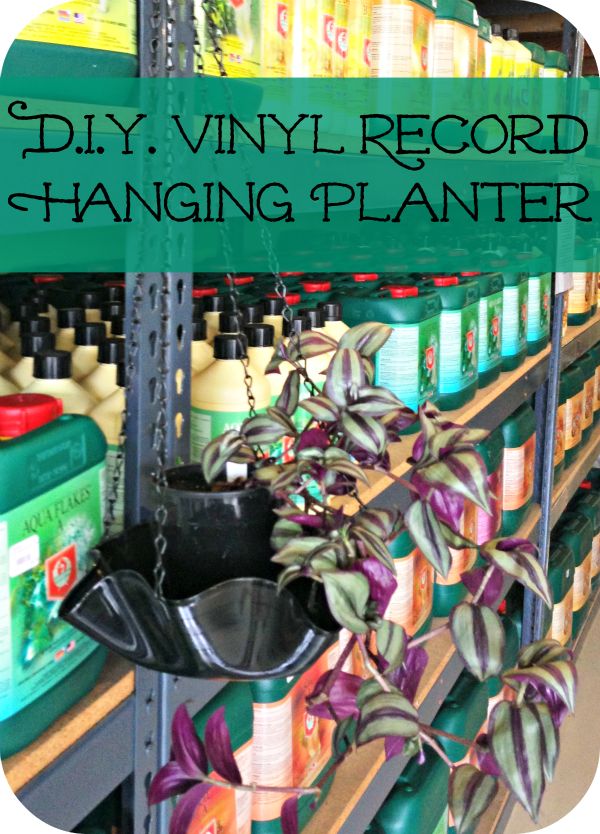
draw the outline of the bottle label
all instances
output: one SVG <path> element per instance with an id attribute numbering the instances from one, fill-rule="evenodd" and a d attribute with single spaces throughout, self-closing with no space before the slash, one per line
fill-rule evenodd
<path id="1" fill-rule="evenodd" d="M 582 390 L 566 401 L 565 422 L 565 449 L 569 450 L 575 447 L 581 443 L 582 435 L 583 394 Z"/>
<path id="2" fill-rule="evenodd" d="M 572 633 L 572 622 L 574 595 L 573 587 L 571 587 L 562 600 L 554 605 L 552 613 L 552 623 L 547 637 L 558 641 L 561 645 L 566 646 L 571 639 Z"/>
<path id="3" fill-rule="evenodd" d="M 564 403 L 558 407 L 557 411 L 554 462 L 554 467 L 558 466 L 564 459 L 565 455 L 565 426 L 566 404 Z"/>
<path id="4" fill-rule="evenodd" d="M 515 286 L 508 286 L 503 289 L 503 297 L 502 339 L 501 344 L 502 356 L 510 357 L 516 355 L 526 347 L 528 308 L 527 304 L 528 294 L 528 282 L 523 282 Z"/>
<path id="5" fill-rule="evenodd" d="M 457 311 L 443 311 L 441 315 L 440 326 L 439 387 L 440 394 L 448 394 L 460 392 L 466 388 L 477 378 L 478 314 L 478 303 Z"/>
<path id="6" fill-rule="evenodd" d="M 19 33 L 17 40 L 21 40 L 75 47 L 83 47 L 134 55 L 137 53 L 137 41 L 136 4 L 135 0 L 112 0 L 104 4 L 94 0 L 70 0 L 68 2 L 41 13 Z"/>
<path id="7" fill-rule="evenodd" d="M 583 393 L 582 418 L 582 431 L 592 426 L 593 418 L 593 407 L 594 399 L 595 375 L 585 381 Z"/>
<path id="8" fill-rule="evenodd" d="M 591 577 L 593 579 L 599 575 L 600 575 L 600 532 L 593 538 L 592 550 Z"/>
<path id="9" fill-rule="evenodd" d="M 375 384 L 388 388 L 408 407 L 416 411 L 419 405 L 428 400 L 435 400 L 438 386 L 438 370 L 440 331 L 440 320 L 437 316 L 417 324 L 403 325 L 392 325 L 392 332 L 387 342 L 375 355 Z"/>
<path id="10" fill-rule="evenodd" d="M 595 373 L 594 398 L 594 404 L 593 406 L 594 412 L 600 410 L 600 365 L 597 365 Z"/>
<path id="11" fill-rule="evenodd" d="M 569 292 L 568 303 L 568 314 L 584 314 L 590 311 L 592 302 L 592 293 L 593 273 L 587 272 L 585 273 L 573 273 L 573 286 Z"/>
<path id="12" fill-rule="evenodd" d="M 544 274 L 530 277 L 528 283 L 528 303 L 527 336 L 527 342 L 535 342 L 549 336 L 550 320 L 551 276 L 549 272 Z"/>
<path id="13" fill-rule="evenodd" d="M 591 594 L 591 580 L 592 550 L 579 566 L 575 567 L 573 609 L 575 613 L 585 606 Z"/>
<path id="14" fill-rule="evenodd" d="M 397 587 L 392 596 L 385 613 L 387 618 L 403 627 L 410 636 L 414 635 L 424 624 L 431 611 L 432 605 L 433 577 L 433 569 L 419 549 L 415 548 L 407 557 L 394 559 L 396 573 Z"/>
<path id="15" fill-rule="evenodd" d="M 459 549 L 449 548 L 451 556 L 451 563 L 448 576 L 444 578 L 436 571 L 435 578 L 435 584 L 444 586 L 458 584 L 461 580 L 461 574 L 470 570 L 473 566 L 477 558 L 477 548 L 463 548 Z M 477 534 L 477 518 L 476 505 L 470 501 L 465 501 L 464 510 L 459 523 L 459 530 L 462 536 L 470 541 L 475 542 Z"/>
<path id="16" fill-rule="evenodd" d="M 535 450 L 535 435 L 532 435 L 522 446 L 515 448 L 505 448 L 504 455 L 503 502 L 503 511 L 512 511 L 520 509 L 529 501 L 533 493 Z"/>
<path id="17" fill-rule="evenodd" d="M 247 410 L 241 411 L 213 411 L 192 407 L 190 424 L 191 462 L 200 462 L 203 450 L 212 439 L 231 429 L 238 429 L 249 415 Z"/>
<path id="18" fill-rule="evenodd" d="M 438 78 L 472 78 L 476 76 L 477 64 L 477 30 L 452 20 L 436 19 L 434 33 L 435 48 L 433 58 L 433 77 Z M 455 101 L 451 101 L 448 106 L 458 103 Z"/>
<path id="19" fill-rule="evenodd" d="M 71 674 L 99 645 L 58 617 L 59 604 L 91 566 L 89 551 L 102 537 L 103 462 L 38 497 L 9 511 L 0 523 L 0 720 L 5 720 L 29 705 L 70 674 Z"/>
<path id="20" fill-rule="evenodd" d="M 502 321 L 503 293 L 500 291 L 491 295 L 481 298 L 479 304 L 479 336 L 478 359 L 478 371 L 482 373 L 498 366 L 501 360 L 501 349 L 500 345 Z"/>
<path id="21" fill-rule="evenodd" d="M 114 505 L 113 522 L 110 527 L 110 533 L 113 535 L 122 531 L 124 524 L 124 508 L 125 484 L 124 461 L 123 461 L 116 493 L 116 500 Z M 114 496 L 114 479 L 120 447 L 118 445 L 108 444 L 106 457 L 105 480 L 105 501 L 108 501 L 109 497 Z"/>

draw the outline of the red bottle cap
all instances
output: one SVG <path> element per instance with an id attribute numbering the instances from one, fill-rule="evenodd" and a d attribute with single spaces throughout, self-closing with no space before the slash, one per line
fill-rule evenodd
<path id="1" fill-rule="evenodd" d="M 304 289 L 307 293 L 326 292 L 331 290 L 331 281 L 303 281 L 302 284 Z"/>
<path id="2" fill-rule="evenodd" d="M 300 293 L 291 292 L 286 294 L 285 299 L 286 303 L 290 306 L 295 306 L 301 303 L 302 298 Z M 273 293 L 268 293 L 266 297 L 271 299 L 275 299 L 279 297 L 276 292 L 271 292 Z"/>
<path id="3" fill-rule="evenodd" d="M 35 274 L 33 277 L 33 282 L 37 285 L 41 285 L 61 282 L 65 279 L 63 275 L 55 274 Z"/>
<path id="4" fill-rule="evenodd" d="M 288 277 L 296 277 L 301 276 L 305 274 L 304 272 L 280 272 L 280 276 L 283 278 Z"/>
<path id="5" fill-rule="evenodd" d="M 126 288 L 126 282 L 123 280 L 109 280 L 104 282 L 103 286 L 107 288 L 111 288 L 115 287 L 120 288 Z"/>
<path id="6" fill-rule="evenodd" d="M 241 286 L 251 284 L 254 282 L 254 277 L 250 275 L 245 276 L 237 276 L 233 278 L 233 284 L 236 286 Z M 231 279 L 227 276 L 225 276 L 224 281 L 228 287 L 231 283 Z"/>
<path id="7" fill-rule="evenodd" d="M 500 604 L 497 610 L 500 615 L 505 615 L 507 612 L 507 604 L 506 600 L 503 600 Z"/>
<path id="8" fill-rule="evenodd" d="M 379 276 L 377 273 L 353 273 L 353 280 L 358 283 L 370 282 L 378 280 Z"/>
<path id="9" fill-rule="evenodd" d="M 16 438 L 48 423 L 60 416 L 63 412 L 63 405 L 62 400 L 43 394 L 14 394 L 0 397 L 0 437 L 7 438 Z"/>
<path id="10" fill-rule="evenodd" d="M 419 295 L 419 290 L 417 286 L 393 286 L 393 285 L 386 288 L 390 293 L 393 298 L 397 298 L 414 297 Z"/>
<path id="11" fill-rule="evenodd" d="M 450 286 L 459 284 L 459 278 L 456 276 L 437 276 L 433 278 L 434 285 L 439 287 Z"/>
<path id="12" fill-rule="evenodd" d="M 462 277 L 473 277 L 481 275 L 483 273 L 476 271 L 469 271 L 465 272 L 461 272 L 460 275 Z"/>
<path id="13" fill-rule="evenodd" d="M 201 298 L 210 296 L 214 296 L 218 294 L 217 288 L 213 287 L 201 287 L 197 288 L 193 288 L 192 293 L 193 298 Z"/>
<path id="14" fill-rule="evenodd" d="M 583 480 L 580 485 L 580 489 L 589 490 L 593 489 L 592 488 L 592 484 L 590 480 Z"/>

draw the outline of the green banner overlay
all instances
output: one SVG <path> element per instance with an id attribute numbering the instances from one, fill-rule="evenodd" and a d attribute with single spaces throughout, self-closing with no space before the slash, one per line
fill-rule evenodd
<path id="1" fill-rule="evenodd" d="M 0 79 L 1 237 L 3 271 L 57 270 L 66 271 L 329 271 L 437 271 L 497 269 L 512 262 L 562 271 L 600 269 L 600 79 L 451 80 L 303 79 L 285 80 L 198 78 L 170 80 L 92 79 Z"/>

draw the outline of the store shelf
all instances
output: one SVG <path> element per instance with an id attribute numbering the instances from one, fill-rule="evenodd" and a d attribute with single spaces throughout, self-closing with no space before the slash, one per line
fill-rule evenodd
<path id="1" fill-rule="evenodd" d="M 600 339 L 600 312 L 597 312 L 595 316 L 586 323 L 579 326 L 568 327 L 562 346 L 561 353 L 561 368 L 564 369 L 597 343 Z"/>
<path id="2" fill-rule="evenodd" d="M 568 469 L 564 470 L 554 489 L 552 507 L 550 518 L 551 527 L 555 526 L 581 483 L 593 465 L 600 452 L 600 422 L 592 428 L 592 432 L 588 441 L 580 450 L 578 456 Z"/>

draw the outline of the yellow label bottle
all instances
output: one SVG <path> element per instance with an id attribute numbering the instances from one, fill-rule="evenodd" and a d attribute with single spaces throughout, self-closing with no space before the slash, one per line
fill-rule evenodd
<path id="1" fill-rule="evenodd" d="M 371 72 L 371 46 L 372 24 L 372 10 L 373 0 L 350 0 L 348 15 L 348 68 L 347 75 L 352 78 L 363 77 L 369 77 Z"/>
<path id="2" fill-rule="evenodd" d="M 28 387 L 33 381 L 34 357 L 38 352 L 55 349 L 55 339 L 54 334 L 48 332 L 36 334 L 28 333 L 22 335 L 21 340 L 21 349 L 22 357 L 17 363 L 9 372 L 8 377 L 17 387 L 21 391 Z"/>
<path id="3" fill-rule="evenodd" d="M 266 369 L 273 356 L 274 350 L 274 326 L 264 323 L 259 323 L 249 324 L 244 327 L 244 333 L 248 341 L 248 346 L 247 351 L 250 364 L 255 372 L 265 376 Z M 270 374 L 265 378 L 270 386 Z"/>
<path id="4" fill-rule="evenodd" d="M 112 394 L 92 409 L 89 414 L 99 427 L 103 433 L 107 442 L 106 467 L 106 496 L 113 495 L 113 480 L 117 464 L 120 447 L 120 437 L 123 424 L 123 416 L 126 404 L 125 389 L 125 364 L 119 363 L 117 370 L 117 388 Z M 124 470 L 122 469 L 117 490 L 112 523 L 110 529 L 111 534 L 116 534 L 123 529 L 124 521 L 124 497 L 125 491 Z"/>
<path id="5" fill-rule="evenodd" d="M 350 329 L 343 321 L 343 310 L 341 304 L 334 302 L 326 302 L 320 305 L 323 315 L 324 323 L 323 330 L 325 334 L 332 338 L 337 342 Z"/>
<path id="6" fill-rule="evenodd" d="M 99 402 L 103 401 L 117 390 L 117 365 L 125 360 L 125 344 L 123 339 L 116 337 L 110 337 L 101 342 L 98 348 L 98 366 L 87 376 L 81 380 L 81 386 Z"/>
<path id="7" fill-rule="evenodd" d="M 102 293 L 98 290 L 87 290 L 81 294 L 81 306 L 83 307 L 85 315 L 85 320 L 90 323 L 101 322 L 101 315 Z"/>
<path id="8" fill-rule="evenodd" d="M 62 308 L 58 310 L 56 338 L 56 349 L 72 352 L 75 347 L 75 326 L 85 323 L 85 314 L 83 308 L 79 307 L 71 307 L 69 308 Z"/>
<path id="9" fill-rule="evenodd" d="M 205 319 L 192 321 L 191 367 L 192 375 L 196 375 L 206 369 L 214 360 L 213 351 L 207 339 L 207 327 Z"/>
<path id="10" fill-rule="evenodd" d="M 327 77 L 332 77 L 333 49 L 335 34 L 334 9 L 335 4 L 334 0 L 315 0 L 311 3 L 301 2 L 296 2 L 294 7 L 292 49 L 292 74 L 294 78 Z"/>
<path id="11" fill-rule="evenodd" d="M 220 323 L 220 315 L 225 309 L 225 297 L 221 295 L 206 296 L 203 300 L 204 312 L 203 318 L 206 322 L 207 330 L 207 342 L 212 343 L 216 335 L 219 331 Z"/>
<path id="12" fill-rule="evenodd" d="M 75 345 L 72 355 L 72 378 L 79 381 L 88 376 L 98 365 L 98 348 L 100 344 L 106 337 L 106 328 L 103 322 L 87 322 L 76 326 L 75 331 Z"/>
<path id="13" fill-rule="evenodd" d="M 37 354 L 34 359 L 34 378 L 30 385 L 25 389 L 23 393 L 37 393 L 46 394 L 61 400 L 63 404 L 63 410 L 65 414 L 88 414 L 96 404 L 96 399 L 71 378 L 71 356 L 68 351 L 54 350 L 48 350 Z"/>
<path id="14" fill-rule="evenodd" d="M 339 78 L 343 78 L 347 76 L 348 72 L 348 45 L 349 47 L 348 24 L 349 0 L 335 0 L 334 11 L 334 19 L 335 31 L 333 49 L 333 76 Z"/>
<path id="15" fill-rule="evenodd" d="M 279 297 L 275 298 L 268 298 L 264 299 L 264 310 L 263 323 L 274 326 L 275 344 L 281 339 L 283 334 L 283 315 L 284 303 L 282 298 Z"/>
<path id="16" fill-rule="evenodd" d="M 436 3 L 432 0 L 373 0 L 371 16 L 371 41 L 370 48 L 371 76 L 381 78 L 390 77 L 399 78 L 416 77 L 420 78 L 431 77 L 433 69 L 433 52 L 435 12 Z"/>

